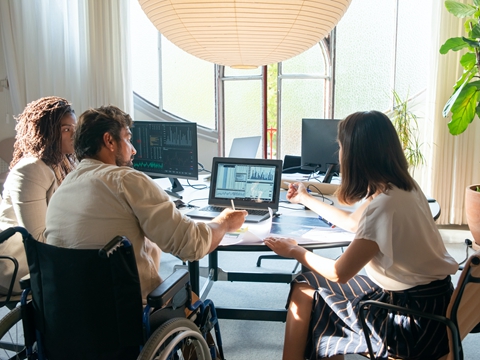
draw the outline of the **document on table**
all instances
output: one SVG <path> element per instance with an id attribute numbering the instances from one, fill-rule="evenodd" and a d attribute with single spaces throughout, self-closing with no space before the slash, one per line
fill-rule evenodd
<path id="1" fill-rule="evenodd" d="M 244 226 L 238 230 L 234 232 L 230 232 L 225 235 L 220 244 L 222 246 L 238 244 L 248 245 L 253 244 L 259 244 L 263 243 L 263 239 L 269 235 L 272 227 L 272 216 L 273 214 L 272 209 L 269 208 L 270 217 L 267 219 L 258 223 L 249 223 L 248 225 L 244 224 Z"/>
<path id="2" fill-rule="evenodd" d="M 258 245 L 263 244 L 263 239 L 268 236 L 287 237 L 295 239 L 300 244 L 330 243 L 341 242 L 351 242 L 355 234 L 343 230 L 338 228 L 332 228 L 317 218 L 308 217 L 281 216 L 278 218 L 272 218 L 272 214 L 269 219 L 255 224 L 249 224 L 235 232 L 227 233 L 220 244 L 221 246 L 236 245 Z"/>

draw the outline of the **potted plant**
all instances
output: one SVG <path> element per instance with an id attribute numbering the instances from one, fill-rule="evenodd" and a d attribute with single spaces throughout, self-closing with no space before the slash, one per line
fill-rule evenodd
<path id="1" fill-rule="evenodd" d="M 425 159 L 421 151 L 421 145 L 418 138 L 418 125 L 417 116 L 408 108 L 408 100 L 402 100 L 397 92 L 393 90 L 394 107 L 393 110 L 389 116 L 397 132 L 405 155 L 413 176 L 415 168 L 420 165 L 424 164 Z"/>
<path id="2" fill-rule="evenodd" d="M 446 55 L 450 50 L 455 51 L 463 50 L 465 52 L 461 58 L 460 63 L 464 70 L 461 76 L 454 85 L 452 94 L 442 111 L 445 118 L 450 112 L 452 116 L 448 124 L 449 130 L 452 135 L 457 135 L 463 133 L 476 116 L 480 116 L 480 40 L 480 0 L 473 0 L 473 4 L 465 4 L 454 1 L 445 1 L 446 8 L 450 13 L 459 18 L 465 18 L 465 28 L 466 36 L 449 38 L 441 47 L 439 52 Z M 475 184 L 467 187 L 466 192 L 465 202 L 467 222 L 470 230 L 475 240 L 476 248 L 480 248 L 480 185 Z"/>

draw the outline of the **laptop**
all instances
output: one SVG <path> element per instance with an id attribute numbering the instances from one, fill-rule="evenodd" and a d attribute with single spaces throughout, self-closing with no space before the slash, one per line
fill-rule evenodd
<path id="1" fill-rule="evenodd" d="M 253 136 L 251 137 L 247 137 L 235 138 L 233 139 L 229 154 L 229 157 L 238 158 L 254 158 L 256 157 L 261 138 L 261 136 Z"/>
<path id="2" fill-rule="evenodd" d="M 185 215 L 195 218 L 211 219 L 217 216 L 227 207 L 232 207 L 231 202 L 233 199 L 236 209 L 245 209 L 250 213 L 246 218 L 246 222 L 259 222 L 268 218 L 269 214 L 268 208 L 271 208 L 274 213 L 278 210 L 281 182 L 282 160 L 214 157 L 212 164 L 212 172 L 208 202 L 208 206 L 195 209 Z"/>

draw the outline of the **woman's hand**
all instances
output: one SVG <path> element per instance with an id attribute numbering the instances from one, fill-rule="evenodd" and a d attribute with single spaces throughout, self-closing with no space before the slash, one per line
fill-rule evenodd
<path id="1" fill-rule="evenodd" d="M 306 187 L 301 182 L 297 182 L 293 184 L 289 184 L 287 195 L 286 197 L 289 202 L 294 203 L 301 203 L 302 201 L 302 196 L 307 195 L 308 195 L 308 193 Z"/>
<path id="2" fill-rule="evenodd" d="M 266 245 L 277 254 L 284 257 L 292 257 L 291 253 L 294 248 L 298 246 L 297 242 L 293 239 L 289 238 L 269 237 L 264 239 L 265 246 Z"/>

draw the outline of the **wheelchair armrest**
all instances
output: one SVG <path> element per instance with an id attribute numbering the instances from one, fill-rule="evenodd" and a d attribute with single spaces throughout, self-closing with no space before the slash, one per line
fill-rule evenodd
<path id="1" fill-rule="evenodd" d="M 30 274 L 28 274 L 24 276 L 19 281 L 21 289 L 24 290 L 31 287 L 30 284 Z"/>
<path id="2" fill-rule="evenodd" d="M 158 308 L 162 307 L 167 304 L 170 299 L 181 290 L 182 290 L 189 281 L 189 272 L 184 269 L 179 269 L 172 274 L 168 277 L 155 289 L 147 296 L 147 304 L 154 308 Z"/>

